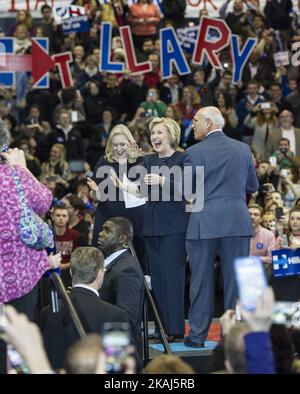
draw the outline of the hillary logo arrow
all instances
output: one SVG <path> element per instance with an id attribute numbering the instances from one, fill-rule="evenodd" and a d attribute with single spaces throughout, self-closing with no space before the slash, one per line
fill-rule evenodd
<path id="1" fill-rule="evenodd" d="M 0 53 L 0 71 L 18 72 L 23 71 L 27 71 L 31 72 L 35 85 L 44 77 L 49 70 L 53 68 L 55 63 L 42 46 L 36 41 L 32 39 L 31 55 L 22 55 L 6 53 Z"/>

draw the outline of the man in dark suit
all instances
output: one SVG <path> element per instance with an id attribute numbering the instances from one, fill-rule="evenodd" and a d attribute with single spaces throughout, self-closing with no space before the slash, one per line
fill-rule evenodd
<path id="1" fill-rule="evenodd" d="M 113 217 L 104 223 L 98 239 L 98 244 L 106 257 L 104 262 L 105 268 L 104 280 L 100 292 L 101 299 L 114 305 L 124 310 L 128 317 L 132 327 L 138 352 L 142 357 L 142 343 L 141 328 L 142 312 L 144 296 L 144 280 L 142 271 L 138 262 L 134 256 L 128 251 L 129 245 L 132 241 L 133 237 L 133 227 L 130 221 L 123 217 Z"/>
<path id="2" fill-rule="evenodd" d="M 192 209 L 187 230 L 186 245 L 191 273 L 189 321 L 191 330 L 189 336 L 185 338 L 185 345 L 192 347 L 204 347 L 204 342 L 207 336 L 213 315 L 214 293 L 214 264 L 217 251 L 219 250 L 221 260 L 224 284 L 224 302 L 225 310 L 235 308 L 237 294 L 233 266 L 234 257 L 249 255 L 250 241 L 252 234 L 252 225 L 246 203 L 246 193 L 254 193 L 259 186 L 251 154 L 249 147 L 245 144 L 227 137 L 223 132 L 224 120 L 218 108 L 214 107 L 204 107 L 197 112 L 193 120 L 193 126 L 195 138 L 200 141 L 186 151 L 185 169 L 191 168 L 194 173 L 199 165 L 204 167 L 203 191 L 204 199 L 204 205 L 197 209 Z M 199 177 L 195 181 L 200 182 Z"/>
<path id="3" fill-rule="evenodd" d="M 75 309 L 84 328 L 87 333 L 96 333 L 101 334 L 103 324 L 107 322 L 128 322 L 127 314 L 122 310 L 100 299 L 98 291 L 102 284 L 104 275 L 104 257 L 99 249 L 91 247 L 79 247 L 73 253 L 71 257 L 71 266 L 72 282 L 73 286 L 70 297 Z M 61 306 L 59 313 L 52 313 L 49 307 L 42 311 L 40 325 L 49 359 L 53 368 L 61 368 L 63 364 L 63 360 L 66 352 L 73 343 L 80 339 L 69 314 L 65 307 Z"/>

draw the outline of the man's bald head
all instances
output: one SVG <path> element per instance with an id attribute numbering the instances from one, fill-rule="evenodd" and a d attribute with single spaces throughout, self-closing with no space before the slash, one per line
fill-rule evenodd
<path id="1" fill-rule="evenodd" d="M 193 119 L 193 125 L 194 135 L 196 140 L 203 140 L 210 131 L 217 129 L 222 129 L 225 123 L 224 119 L 220 111 L 217 107 L 207 106 L 208 107 L 201 108 L 195 115 Z"/>

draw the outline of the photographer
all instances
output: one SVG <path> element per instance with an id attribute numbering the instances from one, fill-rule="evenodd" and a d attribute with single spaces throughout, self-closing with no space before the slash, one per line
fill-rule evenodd
<path id="1" fill-rule="evenodd" d="M 256 104 L 253 109 L 246 117 L 244 121 L 244 125 L 249 128 L 253 130 L 253 136 L 252 145 L 255 150 L 259 155 L 261 159 L 266 159 L 266 145 L 277 127 L 277 121 L 276 114 L 278 110 L 275 104 L 268 102 Z"/>
<path id="2" fill-rule="evenodd" d="M 279 144 L 279 149 L 273 153 L 272 157 L 275 157 L 280 170 L 283 168 L 291 167 L 295 167 L 296 168 L 300 167 L 300 159 L 294 155 L 294 154 L 290 149 L 290 140 L 284 137 L 280 139 Z"/>

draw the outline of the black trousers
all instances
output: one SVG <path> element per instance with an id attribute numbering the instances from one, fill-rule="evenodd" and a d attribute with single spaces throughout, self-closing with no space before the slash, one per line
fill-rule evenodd
<path id="1" fill-rule="evenodd" d="M 185 248 L 185 233 L 181 234 L 175 234 L 160 236 L 145 236 L 146 251 L 148 256 L 153 297 L 165 330 L 168 335 L 183 335 L 185 330 L 184 309 L 185 268 L 186 255 Z"/>

